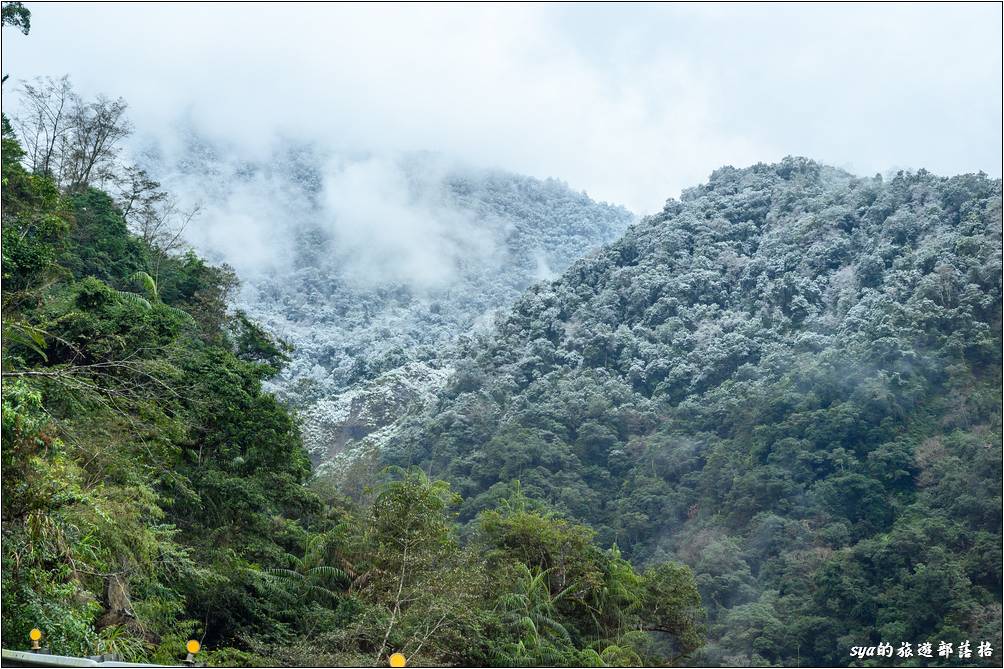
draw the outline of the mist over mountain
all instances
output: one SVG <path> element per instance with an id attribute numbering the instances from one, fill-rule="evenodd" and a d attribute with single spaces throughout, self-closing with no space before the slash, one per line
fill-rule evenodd
<path id="1" fill-rule="evenodd" d="M 315 464 L 314 479 L 362 501 L 383 466 L 417 464 L 461 493 L 460 520 L 471 523 L 517 490 L 597 530 L 597 540 L 641 564 L 676 560 L 691 567 L 708 617 L 708 642 L 693 659 L 708 664 L 842 664 L 849 639 L 993 637 L 999 578 L 969 560 L 985 540 L 999 541 L 1001 465 L 989 441 L 1002 430 L 993 388 L 1000 384 L 1001 185 L 981 174 L 944 179 L 922 171 L 864 178 L 799 157 L 743 169 L 725 167 L 639 223 L 624 209 L 594 202 L 561 183 L 460 166 L 431 154 L 326 158 L 289 145 L 267 162 L 224 165 L 216 158 L 173 167 L 177 187 L 191 177 L 216 184 L 198 247 L 247 270 L 238 305 L 296 348 L 291 363 L 269 386 L 300 411 L 304 442 Z M 909 611 L 914 596 L 939 601 L 937 616 L 920 620 Z M 921 584 L 930 564 L 952 577 Z M 878 564 L 872 556 L 878 545 L 890 551 Z"/>
<path id="2" fill-rule="evenodd" d="M 3 2 L 1 438 L 3 661 L 76 665 L 85 657 L 140 666 L 886 666 L 999 666 L 1002 649 L 1004 358 L 1001 144 L 1001 5 L 990 3 L 790 4 L 439 3 L 37 3 Z"/>
<path id="3" fill-rule="evenodd" d="M 923 171 L 864 179 L 805 159 L 789 158 L 779 164 L 720 169 L 591 257 L 576 262 L 557 280 L 533 285 L 487 334 L 465 342 L 456 368 L 432 408 L 410 418 L 376 457 L 382 463 L 418 463 L 432 475 L 449 480 L 465 498 L 460 519 L 470 519 L 510 494 L 512 485 L 597 529 L 601 543 L 615 544 L 634 561 L 677 559 L 693 568 L 708 617 L 709 642 L 694 659 L 698 664 L 738 666 L 845 663 L 851 640 L 993 638 L 999 630 L 1001 573 L 976 555 L 1001 541 L 1001 182 L 981 174 L 942 178 Z"/>
<path id="4" fill-rule="evenodd" d="M 318 465 L 410 409 L 411 403 L 440 387 L 453 361 L 445 352 L 459 336 L 490 325 L 496 311 L 511 304 L 534 282 L 553 278 L 573 262 L 620 235 L 635 218 L 625 208 L 595 201 L 562 183 L 462 165 L 430 153 L 344 156 L 287 141 L 276 141 L 268 158 L 240 159 L 232 147 L 216 145 L 189 131 L 180 133 L 169 149 L 153 142 L 138 152 L 142 166 L 190 205 L 198 203 L 202 209 L 184 234 L 199 252 L 235 268 L 243 284 L 234 304 L 293 346 L 292 360 L 268 386 L 302 412 L 306 444 Z"/>

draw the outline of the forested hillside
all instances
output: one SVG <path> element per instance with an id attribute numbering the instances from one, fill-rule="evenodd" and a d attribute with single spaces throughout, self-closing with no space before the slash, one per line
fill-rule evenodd
<path id="1" fill-rule="evenodd" d="M 416 662 L 471 664 L 605 664 L 662 662 L 691 652 L 701 643 L 703 613 L 689 568 L 665 562 L 638 573 L 614 550 L 600 550 L 587 527 L 567 522 L 518 493 L 479 518 L 477 529 L 462 543 L 451 510 L 461 499 L 446 485 L 414 471 L 389 472 L 362 507 L 304 486 L 311 468 L 293 415 L 261 387 L 288 360 L 283 348 L 243 314 L 225 309 L 235 277 L 189 253 L 175 256 L 129 232 L 121 211 L 107 194 L 86 184 L 61 191 L 51 177 L 26 171 L 18 161 L 24 156 L 5 120 L 3 156 L 4 278 L 3 419 L 3 637 L 17 647 L 33 626 L 45 630 L 47 647 L 62 654 L 113 652 L 129 660 L 176 662 L 188 636 L 204 640 L 212 664 L 381 664 L 391 651 L 403 651 Z"/>
<path id="2" fill-rule="evenodd" d="M 398 651 L 414 666 L 998 666 L 1002 649 L 1002 183 L 981 173 L 945 178 L 921 171 L 863 178 L 800 157 L 741 169 L 726 166 L 639 222 L 623 208 L 596 202 L 562 183 L 449 164 L 433 154 L 343 155 L 284 141 L 251 159 L 238 148 L 186 134 L 172 147 L 125 152 L 133 131 L 124 99 L 80 97 L 66 78 L 10 82 L 3 93 L 21 97 L 16 113 L 2 123 L 2 634 L 4 648 L 27 649 L 29 629 L 40 628 L 45 648 L 64 655 L 116 654 L 121 660 L 176 664 L 185 657 L 185 639 L 200 639 L 209 666 L 383 666 Z M 852 647 L 912 643 L 912 657 L 854 658 Z M 30 32 L 30 14 L 20 3 L 3 3 L 4 31 Z M 972 644 L 970 657 L 937 655 L 940 644 Z"/>
<path id="3" fill-rule="evenodd" d="M 420 408 L 425 398 L 439 390 L 453 363 L 446 351 L 461 335 L 491 323 L 495 311 L 510 306 L 531 283 L 556 276 L 575 261 L 620 235 L 634 219 L 624 208 L 597 202 L 554 179 L 543 180 L 455 164 L 435 154 L 419 153 L 393 157 L 349 156 L 288 140 L 277 141 L 263 157 L 239 158 L 240 147 L 217 146 L 188 127 L 179 130 L 181 148 L 167 149 L 152 140 L 140 156 L 145 170 L 201 209 L 186 232 L 197 248 L 241 271 L 243 287 L 233 298 L 238 306 L 292 346 L 289 363 L 267 386 L 302 414 L 305 442 L 315 464 L 327 464 L 348 449 L 379 445 L 393 431 L 396 416 Z"/>
<path id="4" fill-rule="evenodd" d="M 212 265 L 179 244 L 179 211 L 172 196 L 142 170 L 121 161 L 121 140 L 130 132 L 122 99 L 82 100 L 63 79 L 27 89 L 30 113 L 15 128 L 3 116 L 2 573 L 2 633 L 4 648 L 27 649 L 29 629 L 42 629 L 44 648 L 62 655 L 116 654 L 122 660 L 177 664 L 185 655 L 185 639 L 200 639 L 210 666 L 385 665 L 391 652 L 402 652 L 413 665 L 630 665 L 671 663 L 689 656 L 702 644 L 704 614 L 690 568 L 668 561 L 636 569 L 612 547 L 596 544 L 593 531 L 516 491 L 461 530 L 454 511 L 463 500 L 448 485 L 413 468 L 382 471 L 358 504 L 322 484 L 307 486 L 311 466 L 294 413 L 263 387 L 289 363 L 289 348 L 231 304 L 238 281 L 230 267 Z M 4 3 L 4 22 L 28 29 L 27 12 L 16 3 Z"/>
<path id="5" fill-rule="evenodd" d="M 615 544 L 633 561 L 677 559 L 692 566 L 709 618 L 709 642 L 691 661 L 700 664 L 847 665 L 851 646 L 907 642 L 1001 642 L 1001 182 L 978 174 L 943 179 L 923 171 L 863 179 L 804 159 L 787 159 L 779 164 L 720 170 L 591 258 L 576 263 L 558 280 L 533 286 L 496 325 L 496 332 L 468 343 L 435 409 L 415 418 L 382 452 L 385 462 L 418 464 L 462 493 L 461 520 L 469 520 L 507 496 L 515 478 L 524 492 L 595 528 L 601 545 Z"/>

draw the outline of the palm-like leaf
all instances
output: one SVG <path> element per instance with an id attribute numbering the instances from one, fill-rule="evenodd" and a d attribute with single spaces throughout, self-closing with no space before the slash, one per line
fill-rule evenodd
<path id="1" fill-rule="evenodd" d="M 267 586 L 273 590 L 283 589 L 292 590 L 319 596 L 323 599 L 336 599 L 341 595 L 328 585 L 332 583 L 346 584 L 352 581 L 344 570 L 323 563 L 327 547 L 335 538 L 334 532 L 327 532 L 311 536 L 307 541 L 302 558 L 290 555 L 289 558 L 292 568 L 267 568 L 261 571 Z"/>
<path id="2" fill-rule="evenodd" d="M 138 307 L 144 310 L 150 310 L 152 307 L 151 303 L 145 298 L 135 293 L 123 291 L 117 291 L 118 297 L 124 302 L 133 306 Z"/>
<path id="3" fill-rule="evenodd" d="M 155 281 L 147 272 L 141 271 L 137 271 L 132 275 L 131 280 L 136 283 L 142 286 L 148 297 L 151 302 L 159 302 L 158 289 Z"/>
<path id="4" fill-rule="evenodd" d="M 334 580 L 345 582 L 351 581 L 347 573 L 340 569 L 329 565 L 321 565 L 310 569 L 306 572 L 308 576 L 324 576 Z"/>
<path id="5" fill-rule="evenodd" d="M 9 321 L 4 323 L 3 330 L 3 339 L 10 343 L 22 346 L 31 350 L 41 357 L 44 361 L 48 360 L 45 350 L 46 344 L 43 331 L 24 322 L 18 321 Z"/>

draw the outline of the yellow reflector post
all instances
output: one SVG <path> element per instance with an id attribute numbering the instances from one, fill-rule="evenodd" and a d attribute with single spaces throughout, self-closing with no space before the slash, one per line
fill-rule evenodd
<path id="1" fill-rule="evenodd" d="M 406 666 L 406 659 L 404 655 L 400 653 L 394 653 L 389 656 L 389 663 L 390 667 L 401 668 Z"/>
<path id="2" fill-rule="evenodd" d="M 201 649 L 201 645 L 199 641 L 192 639 L 194 640 L 189 640 L 186 644 L 186 648 L 189 653 L 193 654 L 197 654 Z"/>
<path id="3" fill-rule="evenodd" d="M 33 628 L 29 633 L 29 637 L 31 641 L 36 641 L 40 640 L 42 636 L 42 631 L 37 628 Z"/>

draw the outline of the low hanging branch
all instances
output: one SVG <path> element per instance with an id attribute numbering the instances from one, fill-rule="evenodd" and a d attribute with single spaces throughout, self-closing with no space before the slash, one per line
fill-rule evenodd
<path id="1" fill-rule="evenodd" d="M 64 367 L 40 369 L 5 371 L 0 374 L 3 378 L 38 377 L 62 381 L 72 385 L 77 385 L 101 394 L 121 397 L 131 395 L 135 391 L 152 384 L 157 386 L 176 397 L 180 397 L 179 393 L 172 387 L 156 376 L 150 373 L 140 364 L 126 360 L 117 360 L 81 365 L 72 364 Z M 108 370 L 121 370 L 138 377 L 146 382 L 124 381 L 121 376 L 113 374 Z M 116 382 L 116 386 L 96 384 L 87 379 L 95 376 L 109 378 Z"/>

